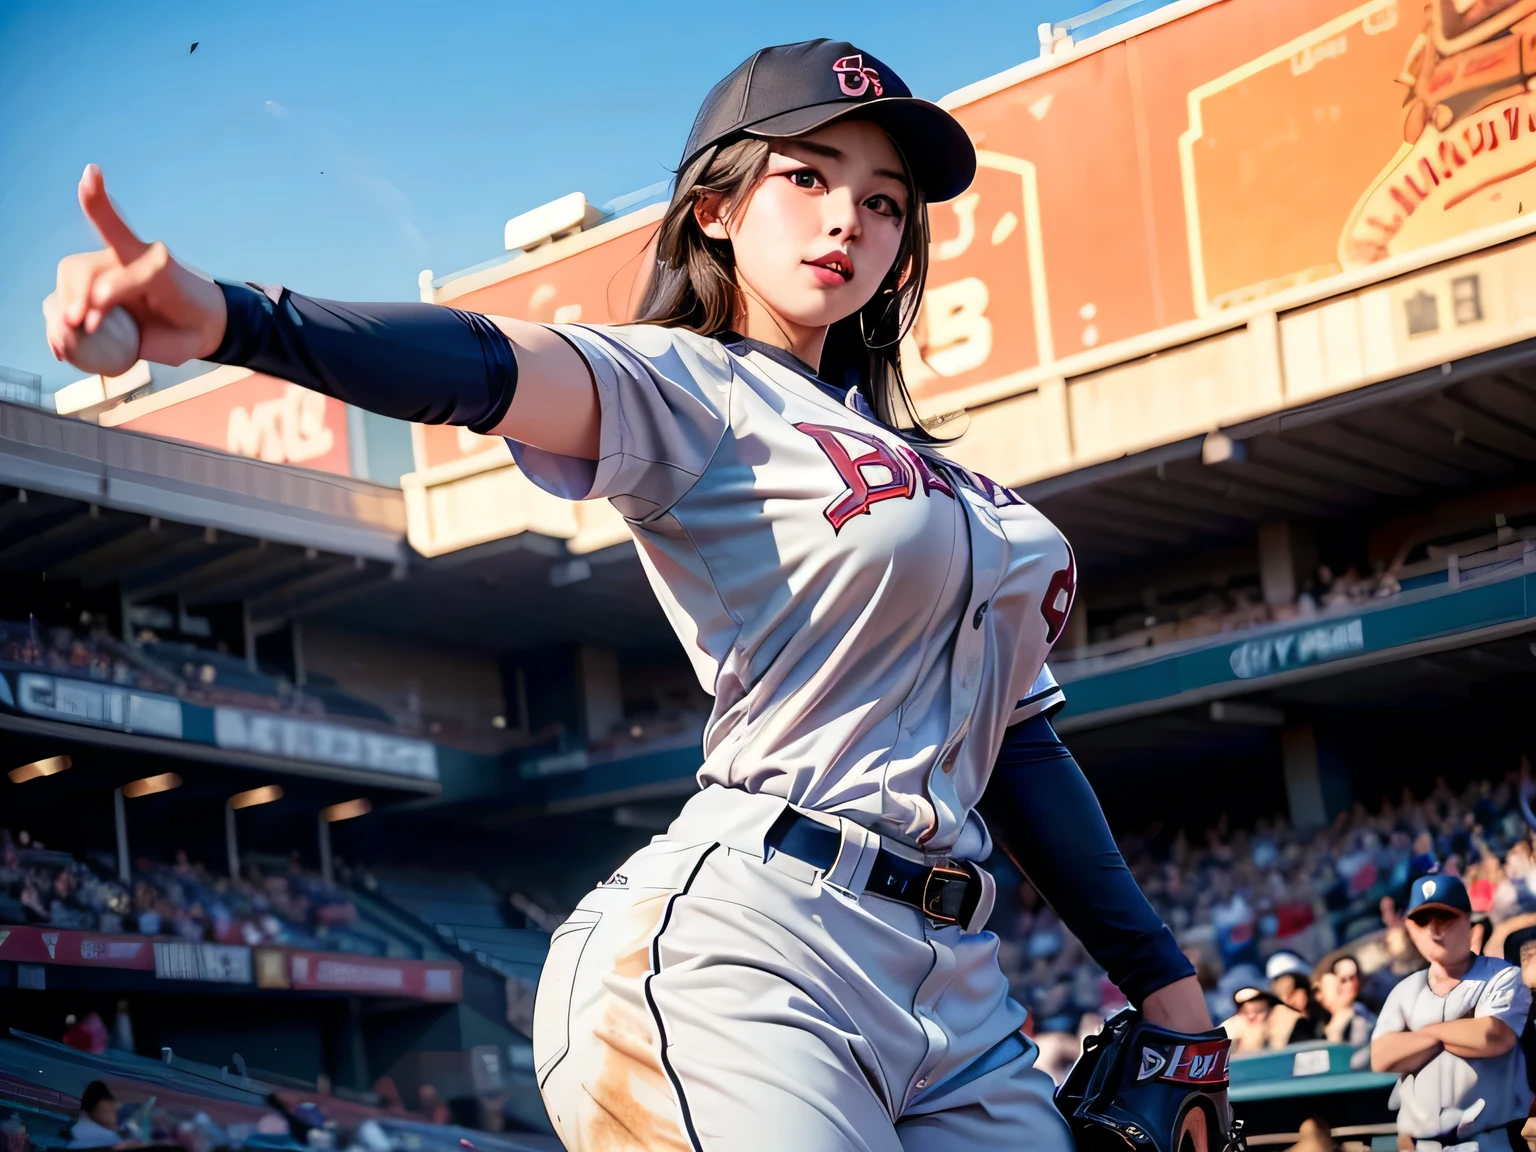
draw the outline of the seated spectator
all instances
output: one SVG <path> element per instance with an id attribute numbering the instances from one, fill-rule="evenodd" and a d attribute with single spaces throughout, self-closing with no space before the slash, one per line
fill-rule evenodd
<path id="1" fill-rule="evenodd" d="M 1369 1044 L 1377 1016 L 1358 1000 L 1361 983 L 1359 964 L 1353 956 L 1346 955 L 1336 958 L 1330 968 L 1319 974 L 1316 989 L 1318 1003 L 1329 1013 L 1322 1037 L 1334 1043 L 1345 1043 L 1355 1048 L 1363 1048 Z"/>
<path id="2" fill-rule="evenodd" d="M 110 1090 L 101 1080 L 89 1082 L 82 1094 L 79 1117 L 69 1131 L 70 1138 L 66 1147 L 70 1149 L 85 1149 L 117 1146 L 122 1140 L 117 1129 L 117 1112 L 116 1101 Z"/>
<path id="3" fill-rule="evenodd" d="M 1328 1020 L 1328 1013 L 1312 998 L 1310 980 L 1310 966 L 1295 953 L 1279 952 L 1272 956 L 1266 964 L 1265 972 L 1270 981 L 1270 990 L 1277 1000 L 1300 1014 L 1302 1019 L 1297 1021 L 1292 1033 L 1290 1043 L 1317 1038 Z"/>
<path id="4" fill-rule="evenodd" d="M 1471 947 L 1474 954 L 1482 954 L 1493 930 L 1493 922 L 1490 916 L 1484 912 L 1474 911 L 1471 920 Z M 1469 899 L 1471 894 L 1469 885 Z"/>
<path id="5" fill-rule="evenodd" d="M 1221 1024 L 1232 1040 L 1235 1054 L 1242 1055 L 1282 1048 L 1292 1042 L 1292 1034 L 1298 1024 L 1306 1022 L 1304 1016 L 1278 1000 L 1272 993 L 1258 987 L 1246 987 L 1238 990 L 1233 997 L 1238 1012 Z"/>
<path id="6" fill-rule="evenodd" d="M 1393 988 L 1405 977 L 1427 966 L 1418 953 L 1402 924 L 1398 923 L 1388 928 L 1385 937 L 1386 947 L 1390 958 L 1387 965 L 1372 973 L 1361 989 L 1360 998 L 1371 1010 L 1378 1013 Z"/>
<path id="7" fill-rule="evenodd" d="M 67 1020 L 67 1029 L 62 1038 L 64 1044 L 77 1050 L 97 1055 L 105 1053 L 109 1045 L 109 1035 L 105 1024 L 97 1012 L 90 1012 L 78 1023 L 72 1015 Z"/>

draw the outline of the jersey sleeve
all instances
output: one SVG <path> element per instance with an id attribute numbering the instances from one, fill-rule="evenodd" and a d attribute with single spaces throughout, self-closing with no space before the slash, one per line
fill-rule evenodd
<path id="1" fill-rule="evenodd" d="M 1415 982 L 1411 976 L 1400 981 L 1392 988 L 1385 1001 L 1372 1033 L 1372 1040 L 1391 1034 L 1409 1030 L 1408 1019 L 1408 1009 L 1413 993 Z"/>
<path id="2" fill-rule="evenodd" d="M 601 413 L 599 459 L 591 461 L 562 456 L 509 440 L 517 464 L 538 487 L 568 500 L 608 498 L 628 520 L 641 524 L 665 513 L 697 483 L 726 433 L 733 374 L 727 353 L 717 343 L 680 330 L 644 325 L 615 326 L 549 325 L 578 352 L 590 369 Z"/>
<path id="3" fill-rule="evenodd" d="M 1475 1018 L 1493 1017 L 1511 1028 L 1517 1036 L 1524 1030 L 1532 1002 L 1532 992 L 1522 983 L 1520 967 L 1509 965 L 1500 968 L 1487 980 L 1474 1011 Z"/>
<path id="4" fill-rule="evenodd" d="M 1065 704 L 1065 695 L 1047 666 L 1043 664 L 1039 673 L 1026 694 L 1015 703 L 1006 725 L 1010 727 L 1037 716 L 1051 716 Z"/>

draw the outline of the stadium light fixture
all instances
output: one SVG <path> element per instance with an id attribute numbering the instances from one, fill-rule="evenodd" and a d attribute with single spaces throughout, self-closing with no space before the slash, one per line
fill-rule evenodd
<path id="1" fill-rule="evenodd" d="M 283 795 L 282 787 L 275 785 L 268 785 L 236 794 L 228 799 L 229 808 L 238 809 L 270 803 L 281 799 Z"/>
<path id="2" fill-rule="evenodd" d="M 122 786 L 123 796 L 132 799 L 172 790 L 181 786 L 184 781 L 177 773 L 169 772 L 132 781 Z"/>
<path id="3" fill-rule="evenodd" d="M 8 776 L 12 783 L 20 784 L 36 779 L 61 773 L 72 767 L 72 759 L 67 755 L 56 755 L 25 764 L 9 772 Z"/>
<path id="4" fill-rule="evenodd" d="M 321 816 L 324 821 L 332 823 L 366 815 L 371 811 L 371 802 L 365 797 L 331 805 L 322 810 Z"/>

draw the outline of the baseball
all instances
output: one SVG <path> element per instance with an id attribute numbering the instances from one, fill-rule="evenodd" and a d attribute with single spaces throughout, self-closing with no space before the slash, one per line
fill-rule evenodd
<path id="1" fill-rule="evenodd" d="M 110 378 L 127 372 L 139 358 L 139 330 L 131 315 L 119 305 L 108 312 L 94 333 L 87 333 L 82 329 L 77 330 L 77 339 L 69 358 L 78 368 Z"/>

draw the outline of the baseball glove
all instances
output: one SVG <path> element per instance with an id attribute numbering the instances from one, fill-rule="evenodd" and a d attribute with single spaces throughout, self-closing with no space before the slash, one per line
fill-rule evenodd
<path id="1" fill-rule="evenodd" d="M 1246 1152 L 1240 1122 L 1235 1120 L 1227 1096 L 1230 1040 L 1220 1028 L 1190 1036 L 1149 1024 L 1135 1009 L 1125 1008 L 1110 1019 L 1099 1033 L 1084 1040 L 1084 1051 L 1054 1097 L 1073 1132 L 1078 1152 L 1126 1152 L 1127 1145 L 1138 1152 Z"/>

